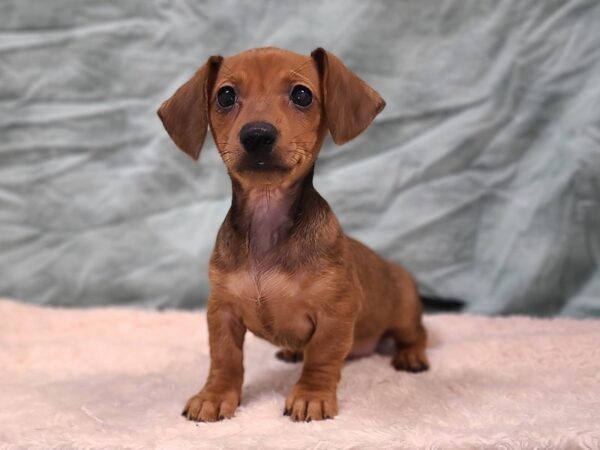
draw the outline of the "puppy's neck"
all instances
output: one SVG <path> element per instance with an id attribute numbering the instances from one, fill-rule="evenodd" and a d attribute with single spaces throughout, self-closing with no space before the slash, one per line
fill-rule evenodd
<path id="1" fill-rule="evenodd" d="M 259 257 L 264 255 L 286 237 L 293 225 L 293 220 L 291 212 L 291 208 L 295 200 L 295 193 L 288 190 L 258 188 L 248 192 L 244 210 L 247 226 L 247 235 L 252 254 Z"/>
<path id="2" fill-rule="evenodd" d="M 262 186 L 244 189 L 234 182 L 233 189 L 232 217 L 237 229 L 245 236 L 251 255 L 261 261 L 281 243 L 289 237 L 293 229 L 299 222 L 300 214 L 304 209 L 307 200 L 311 193 L 315 192 L 312 182 L 312 171 L 300 181 L 289 187 L 273 186 Z"/>

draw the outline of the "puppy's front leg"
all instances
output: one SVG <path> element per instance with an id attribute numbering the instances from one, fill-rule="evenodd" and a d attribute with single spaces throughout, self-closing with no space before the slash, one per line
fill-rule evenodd
<path id="1" fill-rule="evenodd" d="M 353 335 L 355 318 L 345 319 L 336 318 L 325 315 L 317 316 L 316 330 L 304 350 L 304 364 L 301 376 L 287 398 L 284 413 L 291 416 L 294 421 L 303 421 L 320 420 L 334 417 L 338 413 L 337 398 L 337 385 L 341 377 L 341 371 L 344 361 L 352 346 Z"/>
<path id="2" fill-rule="evenodd" d="M 243 342 L 246 329 L 239 318 L 235 316 L 232 310 L 211 296 L 208 302 L 207 316 L 211 362 L 208 378 L 204 387 L 199 393 L 189 399 L 182 414 L 191 420 L 210 422 L 232 417 L 240 401 L 243 378 Z"/>

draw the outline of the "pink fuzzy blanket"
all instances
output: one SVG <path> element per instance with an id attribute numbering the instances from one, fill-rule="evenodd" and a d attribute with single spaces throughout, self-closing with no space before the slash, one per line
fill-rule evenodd
<path id="1" fill-rule="evenodd" d="M 424 374 L 395 373 L 387 357 L 375 356 L 346 363 L 339 390 L 340 414 L 334 420 L 295 424 L 282 415 L 284 397 L 299 375 L 300 366 L 276 361 L 273 347 L 249 334 L 245 346 L 246 376 L 242 404 L 234 419 L 212 424 L 196 424 L 179 416 L 186 399 L 203 384 L 209 362 L 204 312 L 154 312 L 124 309 L 69 310 L 34 307 L 8 301 L 0 301 L 0 448 L 121 448 L 320 449 L 441 448 L 445 449 L 518 448 L 600 448 L 600 320 L 541 320 L 522 317 L 494 318 L 460 315 L 434 315 L 425 320 L 432 336 L 429 352 L 432 369 Z"/>

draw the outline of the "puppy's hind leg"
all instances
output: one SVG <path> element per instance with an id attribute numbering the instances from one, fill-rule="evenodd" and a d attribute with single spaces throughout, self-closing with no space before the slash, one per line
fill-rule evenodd
<path id="1" fill-rule="evenodd" d="M 396 306 L 392 323 L 387 334 L 393 338 L 396 349 L 392 360 L 392 364 L 396 370 L 401 370 L 415 373 L 429 370 L 429 363 L 426 355 L 427 333 L 422 323 L 422 306 L 414 280 L 403 268 L 393 265 L 392 269 L 400 294 Z"/>
<path id="2" fill-rule="evenodd" d="M 426 332 L 423 326 L 419 323 L 414 329 L 398 328 L 393 328 L 389 331 L 395 342 L 396 350 L 392 359 L 392 364 L 396 370 L 401 370 L 415 373 L 425 371 L 429 369 L 429 363 L 425 351 L 427 338 L 426 337 Z"/>

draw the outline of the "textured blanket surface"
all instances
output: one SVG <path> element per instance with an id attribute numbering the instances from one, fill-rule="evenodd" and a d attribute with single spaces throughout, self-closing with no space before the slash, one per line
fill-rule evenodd
<path id="1" fill-rule="evenodd" d="M 299 375 L 300 366 L 276 361 L 273 347 L 249 334 L 245 346 L 246 375 L 242 404 L 234 419 L 212 424 L 199 424 L 187 421 L 179 415 L 186 399 L 198 389 L 206 377 L 209 360 L 204 312 L 155 312 L 120 309 L 73 310 L 47 309 L 0 300 L 0 448 L 257 448 L 264 449 L 477 448 L 600 448 L 600 321 L 539 320 L 522 317 L 494 318 L 463 315 L 435 315 L 425 319 L 432 336 L 429 353 L 433 369 L 421 375 L 394 372 L 387 357 L 378 355 L 346 363 L 339 390 L 340 414 L 334 420 L 295 424 L 282 415 L 284 397 Z"/>

